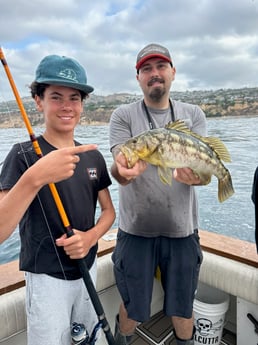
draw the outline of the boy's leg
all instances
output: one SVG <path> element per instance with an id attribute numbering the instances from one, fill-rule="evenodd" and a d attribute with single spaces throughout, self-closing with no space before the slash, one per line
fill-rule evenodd
<path id="1" fill-rule="evenodd" d="M 69 281 L 54 278 L 44 274 L 36 274 L 26 272 L 26 301 L 27 321 L 28 333 L 27 331 L 28 341 L 27 345 L 50 345 L 55 344 L 70 345 L 70 318 L 73 301 L 73 297 L 70 292 Z"/>

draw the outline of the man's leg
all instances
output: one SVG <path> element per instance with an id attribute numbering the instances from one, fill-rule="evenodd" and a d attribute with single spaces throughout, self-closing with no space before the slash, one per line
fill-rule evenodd
<path id="1" fill-rule="evenodd" d="M 127 317 L 127 312 L 123 304 L 120 305 L 119 313 L 116 317 L 115 330 L 115 334 L 114 336 L 116 345 L 129 345 L 133 335 L 135 331 L 136 325 L 137 327 L 138 322 L 132 320 Z"/>
<path id="2" fill-rule="evenodd" d="M 194 343 L 193 336 L 194 338 L 195 329 L 193 325 L 193 317 L 189 319 L 182 318 L 178 317 L 172 317 L 172 321 L 174 328 L 174 334 L 176 339 L 177 345 L 194 345 Z"/>
<path id="3" fill-rule="evenodd" d="M 168 239 L 164 238 L 162 242 L 162 258 L 161 263 L 159 263 L 163 277 L 165 296 L 165 313 L 172 316 L 172 323 L 174 327 L 174 332 L 176 339 L 178 345 L 192 345 L 194 342 L 193 338 L 194 336 L 193 307 L 193 303 L 198 283 L 199 272 L 202 259 L 202 254 L 197 230 L 193 234 L 184 238 Z"/>
<path id="4" fill-rule="evenodd" d="M 154 276 L 157 264 L 157 256 L 155 255 L 158 239 L 152 238 L 147 238 L 131 235 L 119 230 L 117 237 L 117 244 L 112 256 L 114 264 L 114 272 L 118 290 L 121 296 L 123 303 L 120 307 L 119 314 L 116 318 L 115 340 L 117 345 L 126 345 L 130 344 L 131 338 L 139 321 L 143 322 L 149 320 Z M 128 317 L 129 313 L 130 319 Z"/>

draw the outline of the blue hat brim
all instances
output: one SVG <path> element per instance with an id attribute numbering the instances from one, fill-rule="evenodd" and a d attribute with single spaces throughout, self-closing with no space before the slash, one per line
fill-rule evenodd
<path id="1" fill-rule="evenodd" d="M 47 80 L 42 78 L 38 78 L 36 81 L 36 82 L 41 83 L 43 83 L 51 85 L 58 85 L 68 87 L 82 91 L 88 94 L 94 91 L 94 88 L 91 86 L 86 84 L 82 84 L 66 81 L 55 80 L 51 79 L 52 80 Z"/>

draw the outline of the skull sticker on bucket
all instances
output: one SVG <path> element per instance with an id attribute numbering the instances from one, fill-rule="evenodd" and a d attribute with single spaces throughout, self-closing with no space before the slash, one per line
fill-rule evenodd
<path id="1" fill-rule="evenodd" d="M 199 343 L 204 344 L 217 344 L 219 343 L 219 339 L 218 332 L 221 333 L 223 326 L 224 322 L 222 318 L 215 322 L 214 323 L 210 320 L 206 318 L 200 318 L 196 320 L 195 321 L 196 332 L 195 335 L 195 342 L 196 340 L 198 345 Z M 206 340 L 203 338 L 205 336 Z"/>

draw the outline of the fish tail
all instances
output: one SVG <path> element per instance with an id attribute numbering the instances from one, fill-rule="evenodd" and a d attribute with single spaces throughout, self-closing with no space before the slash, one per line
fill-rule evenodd
<path id="1" fill-rule="evenodd" d="M 219 179 L 218 182 L 218 198 L 220 202 L 224 202 L 226 200 L 234 194 L 234 190 L 231 176 L 229 172 L 230 171 L 227 171 L 223 178 Z"/>

